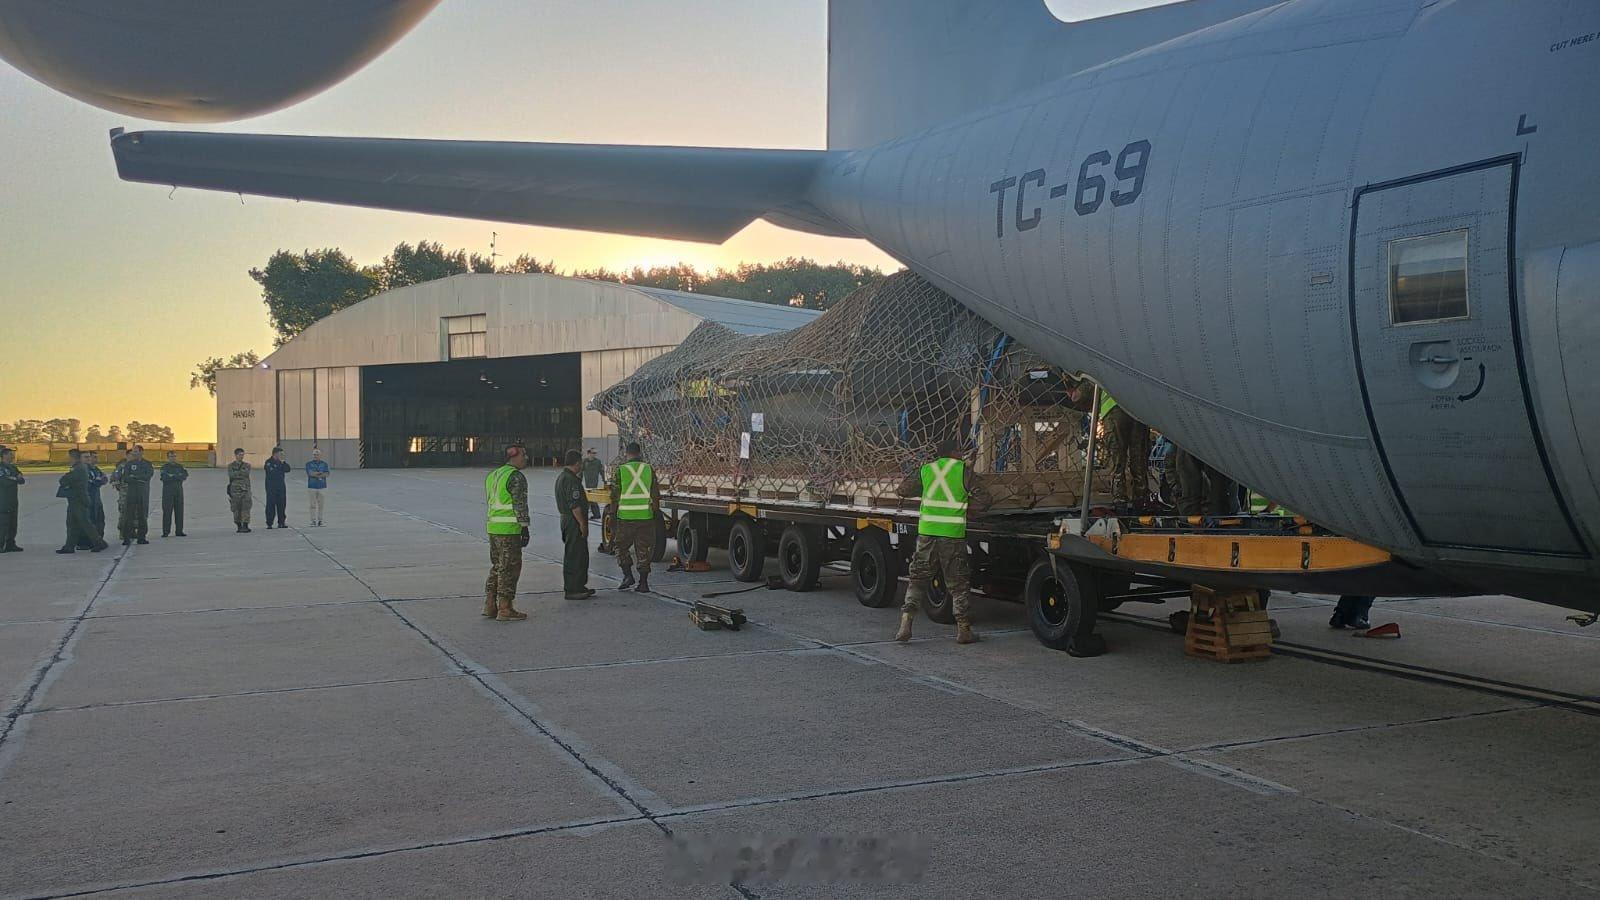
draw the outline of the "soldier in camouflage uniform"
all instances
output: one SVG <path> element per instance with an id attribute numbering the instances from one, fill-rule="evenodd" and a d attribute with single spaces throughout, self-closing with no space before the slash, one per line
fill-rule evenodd
<path id="1" fill-rule="evenodd" d="M 966 537 L 966 519 L 969 505 L 977 506 L 971 472 L 959 455 L 960 445 L 953 439 L 940 444 L 937 458 L 909 475 L 898 488 L 901 497 L 921 497 L 918 535 L 915 551 L 909 570 L 908 586 L 902 608 L 901 625 L 894 639 L 903 642 L 910 640 L 914 618 L 926 597 L 932 578 L 938 572 L 949 595 L 957 626 L 957 643 L 968 644 L 979 640 L 971 628 L 969 612 L 970 570 Z"/>
<path id="2" fill-rule="evenodd" d="M 643 461 L 640 445 L 633 441 L 626 446 L 626 461 L 614 469 L 610 492 L 610 505 L 614 515 L 613 548 L 624 577 L 618 590 L 633 588 L 639 593 L 649 592 L 648 578 L 655 549 L 655 539 L 660 523 L 660 498 L 652 467 Z M 636 560 L 639 574 L 636 584 L 633 571 Z"/>
<path id="3" fill-rule="evenodd" d="M 527 496 L 527 482 L 522 470 L 529 465 L 527 449 L 519 443 L 506 447 L 505 463 L 487 476 L 485 483 L 487 526 L 491 567 L 486 583 L 483 616 L 501 621 L 517 621 L 527 619 L 527 614 L 514 609 L 514 599 L 522 567 L 522 550 L 529 544 L 531 519 Z"/>
<path id="4" fill-rule="evenodd" d="M 85 463 L 89 476 L 88 488 L 89 502 L 89 518 L 98 536 L 103 540 L 105 532 L 106 518 L 101 490 L 109 481 L 109 477 L 98 467 L 98 452 L 93 449 L 81 453 L 81 459 Z M 77 549 L 91 549 L 90 543 L 83 543 Z"/>
<path id="5" fill-rule="evenodd" d="M 244 459 L 245 451 L 237 447 L 234 451 L 234 459 L 227 467 L 228 479 L 226 488 L 230 506 L 237 533 L 250 533 L 249 520 L 251 509 L 251 486 L 250 477 L 251 465 Z"/>
<path id="6" fill-rule="evenodd" d="M 109 480 L 117 499 L 117 513 L 118 535 L 124 546 L 131 542 L 125 528 L 127 521 L 124 512 L 126 504 L 126 486 L 123 479 L 132 451 L 125 449 L 123 457 L 114 468 Z"/>

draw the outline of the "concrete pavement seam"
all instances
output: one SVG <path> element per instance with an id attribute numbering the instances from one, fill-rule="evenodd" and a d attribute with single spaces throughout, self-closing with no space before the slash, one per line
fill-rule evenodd
<path id="1" fill-rule="evenodd" d="M 1184 748 L 1182 753 L 1224 753 L 1279 743 L 1304 741 L 1343 735 L 1430 725 L 1504 714 L 1549 709 L 1560 712 L 1546 704 L 1531 701 L 1526 703 L 1492 709 L 1430 717 L 1419 719 L 1350 726 L 1327 730 L 1213 743 Z"/>
<path id="2" fill-rule="evenodd" d="M 549 725 L 506 695 L 515 694 L 498 679 L 488 674 L 488 670 L 461 651 L 449 647 L 391 605 L 379 598 L 382 605 L 444 656 L 464 674 L 469 675 L 476 684 L 525 721 L 629 805 L 648 818 L 652 812 L 636 795 L 654 797 L 653 793 L 635 783 L 618 767 L 608 761 L 597 765 L 579 749 L 583 745 L 570 735 L 566 735 L 566 740 L 556 734 L 555 726 Z M 377 597 L 377 592 L 335 557 L 302 532 L 301 537 L 313 548 L 346 571 Z M 633 788 L 632 793 L 623 785 L 624 780 Z M 596 761 L 604 758 L 590 752 Z M 496 684 L 489 683 L 492 677 Z"/>
<path id="3" fill-rule="evenodd" d="M 86 889 L 46 894 L 31 895 L 27 900 L 52 900 L 56 898 L 74 897 L 219 879 L 347 861 L 352 861 L 399 854 L 514 839 L 647 821 L 644 816 L 622 816 L 580 820 L 552 825 L 510 830 L 462 838 L 433 841 L 417 844 L 348 852 L 326 856 L 178 876 L 169 878 L 100 886 Z"/>
<path id="4" fill-rule="evenodd" d="M 548 740 L 554 743 L 594 777 L 599 779 L 667 836 L 673 835 L 671 829 L 666 823 L 658 821 L 650 809 L 643 804 L 642 798 L 660 799 L 635 781 L 618 766 L 591 751 L 594 760 L 603 761 L 604 772 L 577 748 L 587 749 L 573 735 L 565 734 L 566 740 L 556 734 L 553 725 L 542 722 L 539 717 L 515 703 L 507 694 L 516 694 L 507 687 L 503 692 L 490 684 L 487 669 L 458 651 L 453 654 L 440 642 L 394 607 L 380 599 L 385 608 L 404 621 L 465 671 L 469 672 L 475 682 L 524 718 Z M 423 523 L 442 531 L 468 536 L 459 529 L 410 514 L 370 504 L 383 511 Z M 338 560 L 301 533 L 308 543 L 348 572 L 371 591 L 370 587 Z M 757 900 L 758 896 L 740 883 L 733 882 L 727 885 L 747 900 Z M 553 558 L 524 551 L 524 555 L 556 562 Z M 624 789 L 623 780 L 632 787 L 638 798 Z M 472 671 L 462 660 L 468 660 L 477 671 Z M 479 540 L 487 544 L 486 536 L 479 536 Z M 533 704 L 525 698 L 520 698 L 529 706 Z M 503 685 L 497 677 L 494 682 Z M 608 577 L 590 572 L 603 578 Z"/>
<path id="5" fill-rule="evenodd" d="M 681 818 L 704 814 L 806 801 L 999 779 L 1086 768 L 1121 766 L 1160 761 L 1146 755 L 1095 759 L 1069 760 L 1016 767 L 955 773 L 949 775 L 899 780 L 881 783 L 794 793 L 770 797 L 739 798 L 732 800 L 669 809 L 658 814 L 658 818 Z"/>
<path id="6" fill-rule="evenodd" d="M 258 696 L 304 693 L 352 688 L 382 686 L 463 677 L 470 673 L 442 673 L 436 675 L 300 686 L 281 688 L 267 688 L 241 691 L 105 702 L 72 706 L 44 707 L 17 713 L 19 718 L 30 717 L 48 713 L 72 712 L 175 703 L 185 703 Z"/>
<path id="7" fill-rule="evenodd" d="M 74 617 L 49 659 L 37 671 L 31 683 L 22 696 L 0 719 L 5 723 L 0 730 L 0 778 L 2 778 L 16 752 L 16 745 L 10 740 L 19 727 L 19 720 L 28 707 L 49 685 L 72 658 L 69 651 L 81 629 L 83 623 L 94 605 L 121 567 L 122 562 L 133 554 L 134 548 L 131 544 L 113 559 L 78 615 Z"/>

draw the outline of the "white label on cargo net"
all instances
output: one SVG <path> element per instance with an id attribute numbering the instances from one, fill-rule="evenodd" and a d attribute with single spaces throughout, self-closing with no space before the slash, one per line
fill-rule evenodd
<path id="1" fill-rule="evenodd" d="M 750 433 L 760 433 L 764 432 L 764 413 L 758 412 L 752 412 L 751 416 Z"/>
<path id="2" fill-rule="evenodd" d="M 742 432 L 740 443 L 740 459 L 748 459 L 751 457 L 751 432 Z"/>

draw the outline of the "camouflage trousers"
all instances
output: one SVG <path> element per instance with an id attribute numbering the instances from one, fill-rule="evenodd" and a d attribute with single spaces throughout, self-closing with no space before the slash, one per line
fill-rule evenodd
<path id="1" fill-rule="evenodd" d="M 626 574 L 631 571 L 635 562 L 641 575 L 649 575 L 654 551 L 656 520 L 630 520 L 616 519 L 613 531 L 613 550 L 621 570 Z"/>
<path id="2" fill-rule="evenodd" d="M 902 608 L 902 613 L 913 614 L 918 612 L 927 595 L 930 583 L 935 574 L 939 575 L 951 601 L 953 612 L 958 623 L 969 621 L 970 568 L 968 547 L 964 539 L 919 535 L 909 570 L 908 586 Z"/>
<path id="3" fill-rule="evenodd" d="M 491 567 L 486 583 L 485 612 L 493 605 L 498 610 L 508 610 L 514 608 L 514 599 L 523 564 L 521 535 L 490 534 L 489 539 Z"/>
<path id="4" fill-rule="evenodd" d="M 235 525 L 248 525 L 252 504 L 251 494 L 247 491 L 229 493 L 229 504 Z"/>
<path id="5" fill-rule="evenodd" d="M 1137 504 L 1144 503 L 1149 497 L 1149 472 L 1148 465 L 1151 448 L 1150 429 L 1119 406 L 1112 409 L 1104 420 L 1114 478 L 1114 490 L 1117 499 Z"/>

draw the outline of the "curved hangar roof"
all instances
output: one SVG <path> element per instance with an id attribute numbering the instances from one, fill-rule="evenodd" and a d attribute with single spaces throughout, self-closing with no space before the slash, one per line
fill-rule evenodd
<path id="1" fill-rule="evenodd" d="M 487 357 L 496 358 L 676 345 L 702 321 L 713 321 L 742 334 L 763 334 L 792 329 L 819 315 L 818 311 L 652 288 L 547 275 L 464 274 L 380 293 L 317 322 L 263 360 L 274 369 L 436 362 L 444 360 L 444 318 L 485 315 Z"/>

